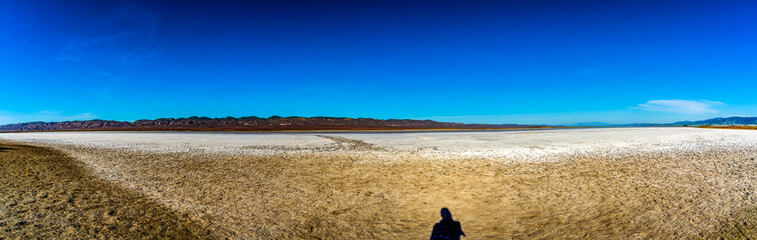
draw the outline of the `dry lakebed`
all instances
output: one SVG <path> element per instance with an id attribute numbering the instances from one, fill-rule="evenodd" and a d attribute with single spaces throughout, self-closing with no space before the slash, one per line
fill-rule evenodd
<path id="1" fill-rule="evenodd" d="M 682 128 L 588 128 L 568 129 L 493 131 L 324 132 L 260 133 L 208 132 L 64 132 L 0 133 L 0 239 L 60 238 L 75 239 L 427 239 L 442 207 L 449 207 L 455 220 L 460 221 L 468 239 L 757 239 L 757 131 L 745 130 Z"/>

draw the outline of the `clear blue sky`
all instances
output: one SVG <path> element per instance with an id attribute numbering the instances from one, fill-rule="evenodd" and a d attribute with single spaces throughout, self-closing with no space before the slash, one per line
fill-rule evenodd
<path id="1" fill-rule="evenodd" d="M 473 123 L 523 123 L 562 124 L 597 121 L 620 123 L 695 120 L 718 116 L 757 116 L 757 1 L 256 1 L 47 1 L 0 1 L 0 123 L 86 119 L 138 120 L 148 118 L 202 116 L 328 116 L 429 119 Z"/>

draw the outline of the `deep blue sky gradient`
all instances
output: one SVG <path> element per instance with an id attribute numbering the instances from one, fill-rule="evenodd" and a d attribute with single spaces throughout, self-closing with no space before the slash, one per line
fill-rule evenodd
<path id="1" fill-rule="evenodd" d="M 0 1 L 0 124 L 35 120 L 52 121 L 94 118 L 124 120 L 165 117 L 278 115 L 432 119 L 457 122 L 561 124 L 592 121 L 619 123 L 694 120 L 718 116 L 757 115 L 757 1 L 241 1 L 30 1 Z"/>

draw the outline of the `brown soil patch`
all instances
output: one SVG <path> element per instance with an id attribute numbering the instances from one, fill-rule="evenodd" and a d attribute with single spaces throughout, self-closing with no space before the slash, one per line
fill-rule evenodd
<path id="1" fill-rule="evenodd" d="M 427 239 L 442 207 L 448 207 L 467 235 L 466 239 L 748 239 L 757 237 L 757 149 L 678 151 L 603 156 L 593 155 L 565 156 L 562 160 L 545 163 L 508 163 L 484 159 L 434 159 L 382 149 L 348 139 L 334 139 L 343 151 L 309 153 L 284 151 L 278 156 L 253 156 L 207 153 L 200 151 L 173 153 L 75 147 L 63 147 L 76 156 L 96 175 L 125 187 L 127 191 L 91 177 L 68 158 L 48 149 L 13 145 L 0 150 L 0 161 L 11 168 L 2 169 L 2 217 L 0 223 L 4 236 L 47 237 L 65 233 L 72 226 L 74 238 L 106 237 L 111 238 L 186 238 L 210 236 L 235 239 Z M 183 214 L 178 214 L 143 198 L 139 194 L 144 195 Z M 45 198 L 39 195 L 43 190 L 49 192 Z"/>
<path id="2" fill-rule="evenodd" d="M 114 184 L 100 180 L 85 171 L 77 161 L 59 151 L 46 148 L 0 143 L 0 201 L 0 239 L 187 239 L 210 238 L 207 232 L 187 217 L 133 192 L 128 191 Z"/>
<path id="3" fill-rule="evenodd" d="M 468 239 L 581 239 L 716 238 L 741 239 L 757 237 L 757 186 L 757 152 L 753 149 L 735 149 L 724 151 L 674 152 L 601 156 L 595 155 L 566 157 L 560 161 L 547 163 L 506 163 L 482 159 L 452 160 L 430 159 L 403 153 L 400 161 L 389 161 L 382 157 L 386 152 L 325 153 L 321 154 L 286 153 L 272 157 L 193 153 L 171 154 L 79 148 L 71 151 L 83 157 L 88 164 L 112 170 L 98 173 L 152 197 L 169 206 L 191 214 L 194 219 L 202 219 L 212 233 L 235 239 L 420 239 L 428 237 L 441 207 L 449 207 L 455 219 L 461 222 Z M 345 145 L 352 146 L 357 144 L 346 140 Z"/>

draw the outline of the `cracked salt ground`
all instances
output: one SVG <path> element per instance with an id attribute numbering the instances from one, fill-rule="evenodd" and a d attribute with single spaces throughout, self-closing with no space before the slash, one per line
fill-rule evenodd
<path id="1" fill-rule="evenodd" d="M 334 144 L 350 146 L 344 139 L 351 141 L 360 141 L 371 148 L 361 149 L 358 144 L 351 144 L 361 150 L 388 150 L 396 152 L 414 152 L 428 157 L 443 158 L 482 158 L 525 161 L 536 161 L 553 160 L 565 155 L 578 154 L 611 154 L 643 151 L 650 152 L 671 150 L 697 150 L 701 148 L 725 148 L 754 146 L 757 142 L 757 134 L 749 131 L 685 128 L 610 128 L 608 129 L 570 129 L 548 130 L 472 132 L 415 132 L 393 133 L 244 133 L 128 132 L 74 132 L 52 133 L 16 133 L 0 134 L 0 138 L 52 145 L 86 146 L 101 148 L 136 149 L 142 151 L 167 152 L 199 152 L 224 154 L 275 155 L 283 152 L 318 152 L 351 149 L 334 149 Z M 373 151 L 380 155 L 386 155 L 381 151 Z"/>
<path id="2" fill-rule="evenodd" d="M 361 238 L 427 238 L 441 208 L 448 207 L 465 228 L 467 239 L 513 238 L 520 239 L 587 238 L 754 238 L 756 233 L 757 131 L 720 130 L 684 128 L 624 128 L 481 132 L 346 133 L 298 133 L 294 134 L 93 132 L 1 134 L 0 138 L 59 149 L 73 156 L 95 175 L 145 196 L 181 213 L 214 236 L 233 239 L 316 238 L 348 239 Z"/>

